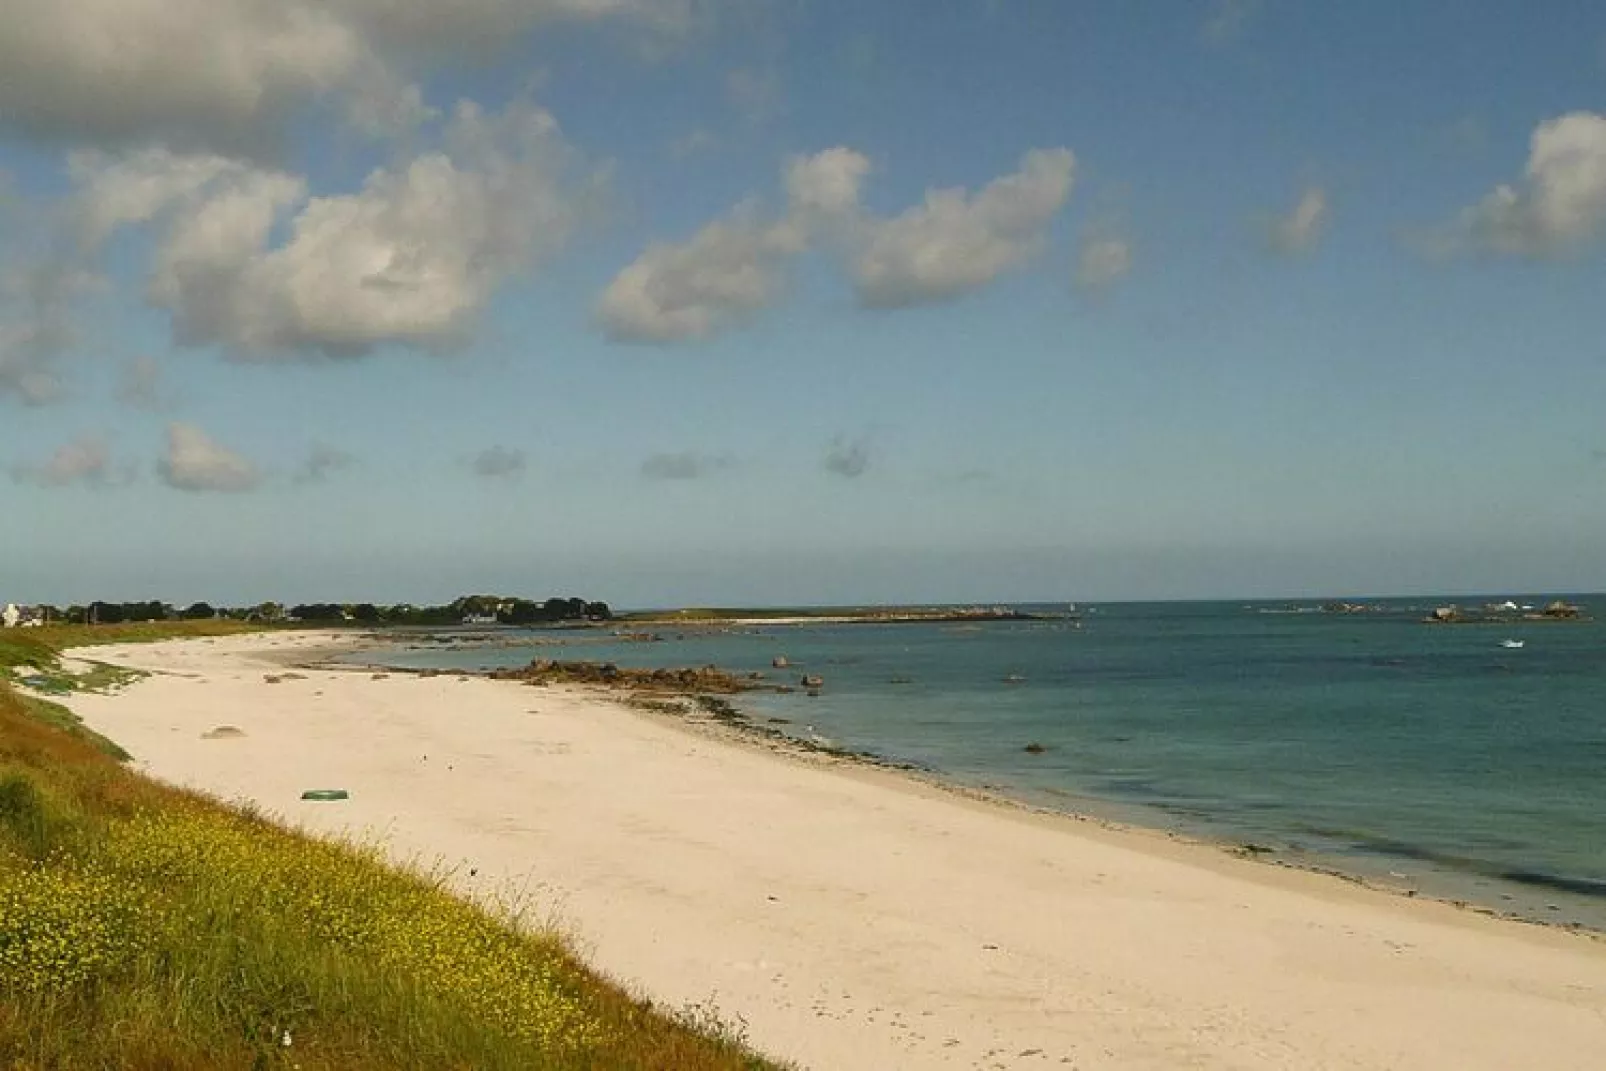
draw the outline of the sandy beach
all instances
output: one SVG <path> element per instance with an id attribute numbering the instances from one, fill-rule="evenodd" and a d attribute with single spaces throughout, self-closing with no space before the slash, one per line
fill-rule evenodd
<path id="1" fill-rule="evenodd" d="M 788 757 L 694 732 L 588 692 L 469 678 L 305 669 L 286 674 L 285 661 L 349 639 L 296 633 L 84 649 L 73 654 L 151 673 L 117 695 L 76 697 L 73 708 L 156 778 L 242 801 L 315 831 L 384 836 L 397 857 L 455 863 L 465 893 L 522 885 L 598 967 L 665 1005 L 711 1004 L 768 1054 L 816 1069 L 1029 1068 L 1596 1069 L 1606 1053 L 1606 941 L 1366 889 L 1334 878 L 1257 864 L 1205 845 L 966 799 L 888 771 Z M 304 788 L 347 788 L 344 803 L 300 802 Z M 244 735 L 206 738 L 221 725 Z"/>

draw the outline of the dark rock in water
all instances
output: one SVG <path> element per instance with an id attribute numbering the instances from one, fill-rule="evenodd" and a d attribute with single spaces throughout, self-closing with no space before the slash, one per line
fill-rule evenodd
<path id="1" fill-rule="evenodd" d="M 1022 750 L 1027 753 L 1034 754 L 1042 754 L 1049 749 L 1044 745 L 1034 741 L 1025 745 Z"/>
<path id="2" fill-rule="evenodd" d="M 680 693 L 709 693 L 730 694 L 756 687 L 750 680 L 713 667 L 642 669 L 622 668 L 612 663 L 578 662 L 561 662 L 539 658 L 522 669 L 497 670 L 491 674 L 492 678 L 521 680 L 534 685 L 561 684 L 583 684 Z"/>

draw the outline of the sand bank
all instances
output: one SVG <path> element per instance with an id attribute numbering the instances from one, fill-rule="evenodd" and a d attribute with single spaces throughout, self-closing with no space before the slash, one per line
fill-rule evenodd
<path id="1" fill-rule="evenodd" d="M 589 693 L 478 679 L 283 669 L 286 652 L 328 647 L 329 635 L 227 637 L 77 652 L 154 674 L 115 696 L 80 696 L 73 705 L 92 727 L 123 744 L 146 772 L 327 831 L 385 830 L 397 854 L 460 862 L 466 890 L 525 880 L 598 966 L 668 1005 L 712 1002 L 766 1052 L 817 1069 L 1020 1068 L 1599 1068 L 1606 1049 L 1606 942 L 1379 893 L 1325 877 L 1240 861 L 1211 848 L 966 800 L 881 770 L 820 766 L 689 732 Z M 346 787 L 345 803 L 301 803 L 301 790 Z M 243 737 L 202 738 L 221 724 L 240 728 Z"/>

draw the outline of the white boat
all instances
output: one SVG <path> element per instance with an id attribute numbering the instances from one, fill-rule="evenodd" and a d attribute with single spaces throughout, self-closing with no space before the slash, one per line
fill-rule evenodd
<path id="1" fill-rule="evenodd" d="M 1500 646 L 1507 649 L 1522 649 L 1525 645 L 1525 641 L 1516 639 L 1505 639 L 1501 641 Z"/>

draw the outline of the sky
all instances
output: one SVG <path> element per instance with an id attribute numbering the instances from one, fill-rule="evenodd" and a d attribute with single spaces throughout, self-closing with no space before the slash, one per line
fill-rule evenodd
<path id="1" fill-rule="evenodd" d="M 886 0 L 0 0 L 0 600 L 441 601 L 466 592 L 581 595 L 623 606 L 1263 597 L 1606 590 L 1606 6 L 1581 0 L 1329 4 L 1311 0 Z"/>

